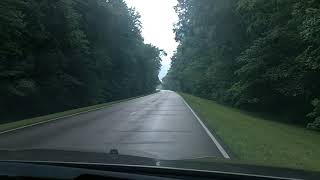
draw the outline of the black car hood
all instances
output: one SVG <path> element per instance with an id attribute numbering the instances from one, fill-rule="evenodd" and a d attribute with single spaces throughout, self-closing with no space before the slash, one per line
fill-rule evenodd
<path id="1" fill-rule="evenodd" d="M 202 161 L 201 159 L 183 160 L 161 160 L 144 157 L 142 157 L 127 155 L 105 153 L 87 152 L 76 151 L 54 150 L 32 149 L 26 150 L 0 150 L 0 161 L 30 162 L 59 162 L 66 163 L 101 164 L 126 165 L 143 166 L 167 168 L 176 168 L 192 170 L 210 171 L 221 172 L 234 173 L 251 174 L 265 176 L 271 176 L 292 178 L 301 179 L 320 179 L 320 174 L 317 172 L 312 172 L 301 170 L 297 170 L 285 168 L 280 168 L 259 166 L 242 164 L 237 164 L 225 161 L 221 162 L 214 162 Z"/>

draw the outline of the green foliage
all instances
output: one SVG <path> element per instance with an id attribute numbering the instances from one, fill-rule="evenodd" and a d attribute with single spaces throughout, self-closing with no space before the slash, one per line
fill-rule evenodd
<path id="1" fill-rule="evenodd" d="M 133 9 L 129 9 L 123 0 L 102 1 L 98 0 L 61 0 L 57 1 L 47 0 L 2 0 L 0 5 L 0 112 L 2 121 L 7 121 L 69 109 L 126 98 L 152 92 L 159 83 L 158 74 L 160 68 L 161 52 L 158 48 L 144 43 L 140 33 L 141 25 L 138 15 Z"/>
<path id="2" fill-rule="evenodd" d="M 309 102 L 316 97 L 320 96 L 320 47 L 320 2 L 313 0 L 304 1 L 299 0 L 205 0 L 200 2 L 195 0 L 180 0 L 176 8 L 179 18 L 179 22 L 176 27 L 176 38 L 180 44 L 172 62 L 172 66 L 168 74 L 164 79 L 164 87 L 170 89 L 189 93 L 252 111 L 259 111 L 286 116 L 293 122 L 306 124 L 305 114 L 313 110 Z"/>
<path id="3" fill-rule="evenodd" d="M 308 116 L 309 117 L 314 119 L 314 120 L 312 123 L 308 123 L 307 127 L 310 129 L 316 130 L 320 131 L 320 101 L 319 99 L 314 99 L 312 102 L 312 106 L 313 104 L 314 108 L 313 112 L 309 113 Z"/>

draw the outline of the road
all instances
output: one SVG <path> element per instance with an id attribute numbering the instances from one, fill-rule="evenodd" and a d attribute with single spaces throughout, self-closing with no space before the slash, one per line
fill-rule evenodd
<path id="1" fill-rule="evenodd" d="M 155 158 L 165 160 L 176 160 L 207 157 L 226 157 L 220 145 L 212 135 L 206 131 L 197 118 L 185 103 L 181 96 L 174 92 L 170 91 L 161 91 L 161 92 L 136 99 L 120 103 L 95 111 L 75 116 L 53 121 L 43 124 L 18 130 L 0 135 L 0 149 L 43 149 L 70 150 L 94 152 L 109 152 L 110 149 L 118 149 L 120 154 L 133 155 Z"/>

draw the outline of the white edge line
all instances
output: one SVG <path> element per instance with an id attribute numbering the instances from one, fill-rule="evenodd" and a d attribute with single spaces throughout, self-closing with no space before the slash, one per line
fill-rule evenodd
<path id="1" fill-rule="evenodd" d="M 0 132 L 0 135 L 11 132 L 22 129 L 29 127 L 35 126 L 37 125 L 46 123 L 52 121 L 65 118 L 71 117 L 86 113 L 93 111 L 99 110 L 104 108 L 108 107 L 108 104 L 101 107 L 84 111 L 83 111 L 73 114 L 68 115 L 55 118 L 31 124 L 19 127 L 12 129 L 7 130 Z M 154 95 L 152 94 L 150 94 L 145 96 L 139 97 L 125 101 L 126 100 L 119 102 L 113 102 L 115 103 L 110 102 L 109 106 L 112 105 L 118 104 L 119 103 L 126 102 L 139 99 L 147 96 Z M 153 93 L 155 94 L 157 93 Z"/>
<path id="2" fill-rule="evenodd" d="M 130 114 L 131 116 L 136 114 L 138 112 L 131 112 Z"/>
<path id="3" fill-rule="evenodd" d="M 181 97 L 183 101 L 193 114 L 201 125 L 205 130 L 208 135 L 217 147 L 223 156 L 224 158 L 229 159 L 230 159 L 230 156 L 228 154 L 220 144 L 218 141 L 212 134 L 205 125 L 202 121 L 193 110 L 184 99 L 185 98 Z"/>

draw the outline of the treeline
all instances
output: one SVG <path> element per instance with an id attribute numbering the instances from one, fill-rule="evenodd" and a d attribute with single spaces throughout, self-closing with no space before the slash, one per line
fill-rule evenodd
<path id="1" fill-rule="evenodd" d="M 160 68 L 161 52 L 158 48 L 148 44 L 144 44 L 140 31 L 141 27 L 139 16 L 133 9 L 129 9 L 123 0 L 0 0 L 0 123 L 38 115 L 120 99 L 144 94 L 152 92 L 159 83 L 158 72 Z"/>
<path id="2" fill-rule="evenodd" d="M 285 117 L 292 123 L 309 124 L 309 128 L 320 128 L 320 76 L 320 1 L 315 0 L 191 0 L 178 0 L 176 11 L 180 17 L 175 29 L 176 39 L 180 44 L 172 60 L 172 66 L 164 81 L 164 88 L 185 92 L 254 112 L 264 112 Z"/>

